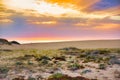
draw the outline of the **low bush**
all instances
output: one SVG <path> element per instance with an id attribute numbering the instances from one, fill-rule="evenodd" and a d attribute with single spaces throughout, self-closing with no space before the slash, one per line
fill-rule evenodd
<path id="1" fill-rule="evenodd" d="M 84 77 L 79 76 L 77 77 L 71 77 L 67 75 L 64 75 L 60 73 L 56 73 L 58 74 L 54 74 L 47 79 L 48 80 L 98 80 L 96 79 L 88 79 Z"/>
<path id="2" fill-rule="evenodd" d="M 57 73 L 52 75 L 48 78 L 56 78 L 57 79 L 63 77 L 63 74 L 59 73 Z"/>
<path id="3" fill-rule="evenodd" d="M 36 60 L 38 61 L 47 60 L 51 60 L 49 57 L 45 56 L 39 56 L 41 57 L 37 57 Z"/>
<path id="4" fill-rule="evenodd" d="M 0 74 L 6 74 L 9 70 L 7 67 L 0 67 Z"/>
<path id="5" fill-rule="evenodd" d="M 19 61 L 14 64 L 18 65 L 23 65 L 24 63 Z"/>
<path id="6" fill-rule="evenodd" d="M 99 69 L 106 69 L 106 65 L 104 64 L 99 64 Z"/>
<path id="7" fill-rule="evenodd" d="M 69 69 L 73 71 L 80 69 L 80 65 L 76 63 L 73 64 L 68 66 Z M 82 67 L 82 66 L 81 65 L 81 67 Z"/>

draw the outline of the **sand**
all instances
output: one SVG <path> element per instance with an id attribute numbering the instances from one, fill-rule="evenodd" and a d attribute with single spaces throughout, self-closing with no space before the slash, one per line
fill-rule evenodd
<path id="1" fill-rule="evenodd" d="M 67 47 L 75 47 L 83 49 L 87 48 L 91 49 L 89 48 L 93 49 L 98 48 L 120 48 L 120 40 L 89 40 L 87 41 L 74 41 L 62 42 L 58 42 L 44 43 L 32 43 L 17 45 L 5 45 L 3 46 L 2 44 L 1 48 L 4 49 L 57 49 Z"/>

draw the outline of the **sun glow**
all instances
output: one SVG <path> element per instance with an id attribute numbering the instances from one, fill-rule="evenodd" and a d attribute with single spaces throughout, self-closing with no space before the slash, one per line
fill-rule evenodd
<path id="1" fill-rule="evenodd" d="M 6 4 L 4 5 L 8 7 L 6 8 L 17 10 L 29 9 L 33 9 L 36 4 L 35 5 L 35 0 L 3 0 L 3 4 Z"/>
<path id="2" fill-rule="evenodd" d="M 34 24 L 38 24 L 36 25 L 41 24 L 49 24 L 47 25 L 52 24 L 56 24 L 58 22 L 54 21 L 49 21 L 43 22 L 35 21 L 30 23 Z"/>
<path id="3" fill-rule="evenodd" d="M 77 13 L 79 12 L 70 8 L 64 8 L 56 4 L 51 4 L 44 1 L 44 0 L 39 2 L 38 4 L 35 0 L 11 0 L 7 1 L 9 0 L 4 0 L 4 4 L 9 8 L 11 9 L 15 9 L 16 11 L 23 10 L 32 10 L 36 11 L 41 14 L 45 14 L 58 15 L 69 13 L 71 12 L 72 13 Z"/>
<path id="4" fill-rule="evenodd" d="M 49 14 L 58 15 L 72 12 L 73 13 L 77 13 L 77 11 L 70 8 L 65 8 L 61 7 L 56 4 L 52 4 L 42 1 L 44 2 L 42 2 L 38 5 L 37 5 L 35 9 L 40 13 L 44 13 Z"/>

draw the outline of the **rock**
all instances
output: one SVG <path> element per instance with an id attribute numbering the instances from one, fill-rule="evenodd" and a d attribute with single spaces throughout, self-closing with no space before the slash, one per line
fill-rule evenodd
<path id="1" fill-rule="evenodd" d="M 109 63 L 112 64 L 116 64 L 120 65 L 120 60 L 116 58 L 113 58 L 109 60 Z"/>
<path id="2" fill-rule="evenodd" d="M 83 74 L 84 74 L 92 72 L 91 70 L 84 70 L 80 73 Z"/>

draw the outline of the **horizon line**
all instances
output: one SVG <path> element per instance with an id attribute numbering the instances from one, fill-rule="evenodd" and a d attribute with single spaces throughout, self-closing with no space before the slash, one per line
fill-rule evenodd
<path id="1" fill-rule="evenodd" d="M 96 41 L 103 40 L 120 40 L 120 38 L 115 38 L 101 39 L 86 39 L 72 40 L 38 40 L 34 41 L 36 40 L 32 41 L 20 40 L 15 39 L 17 40 L 14 39 L 10 40 L 6 38 L 0 38 L 1 39 L 5 39 L 9 41 L 16 41 L 22 44 L 26 44 L 37 43 L 48 43 L 61 42 L 65 42 L 78 41 L 94 41 L 98 40 Z"/>
<path id="2" fill-rule="evenodd" d="M 90 39 L 78 40 L 59 40 L 47 41 L 39 41 L 27 42 L 23 42 L 20 44 L 30 44 L 43 43 L 51 43 L 64 42 L 68 42 L 81 41 L 97 41 L 110 40 L 120 40 L 120 38 L 118 39 Z"/>

